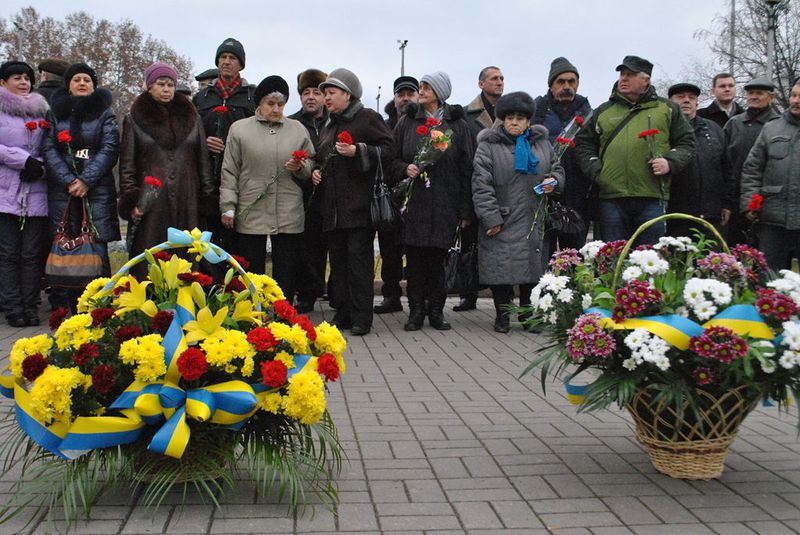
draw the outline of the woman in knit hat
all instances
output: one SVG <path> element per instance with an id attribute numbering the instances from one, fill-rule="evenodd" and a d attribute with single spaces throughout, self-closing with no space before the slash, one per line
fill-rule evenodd
<path id="1" fill-rule="evenodd" d="M 10 61 L 0 65 L 0 159 L 0 300 L 10 326 L 40 325 L 37 311 L 42 273 L 41 252 L 47 240 L 47 187 L 41 153 L 42 139 L 49 130 L 46 118 L 50 108 L 43 96 L 30 92 L 34 81 L 34 71 L 28 64 L 18 61 Z"/>
<path id="2" fill-rule="evenodd" d="M 128 221 L 128 252 L 131 257 L 166 240 L 168 227 L 190 230 L 201 225 L 200 221 L 201 211 L 214 206 L 214 183 L 202 125 L 196 109 L 185 95 L 175 92 L 178 76 L 174 68 L 164 62 L 157 62 L 148 67 L 145 73 L 146 90 L 135 99 L 130 112 L 124 117 L 119 171 L 120 177 L 119 216 Z M 143 275 L 145 264 L 140 264 Z"/>
<path id="3" fill-rule="evenodd" d="M 106 243 L 121 239 L 116 207 L 116 191 L 113 169 L 117 162 L 119 153 L 119 133 L 115 113 L 112 107 L 112 95 L 107 89 L 98 87 L 98 77 L 94 70 L 86 63 L 74 63 L 66 69 L 64 79 L 66 87 L 54 92 L 51 103 L 55 124 L 44 142 L 45 158 L 48 180 L 48 210 L 52 229 L 56 228 L 69 202 L 68 230 L 71 236 L 80 233 L 82 218 L 82 199 L 87 198 L 93 225 L 97 232 L 97 242 L 103 258 L 103 271 L 106 277 L 110 275 L 110 265 Z M 68 307 L 75 311 L 77 299 L 83 288 L 60 288 L 53 285 L 50 297 L 51 305 Z"/>
<path id="4" fill-rule="evenodd" d="M 222 167 L 219 207 L 222 225 L 235 231 L 235 251 L 249 261 L 251 272 L 261 274 L 265 272 L 267 237 L 271 243 L 272 275 L 291 303 L 294 296 L 305 219 L 302 188 L 297 182 L 309 180 L 314 148 L 306 129 L 300 122 L 284 116 L 284 109 L 289 97 L 289 85 L 280 76 L 267 76 L 258 86 L 255 92 L 257 106 L 254 116 L 234 122 L 229 132 Z"/>
<path id="5" fill-rule="evenodd" d="M 407 260 L 406 273 L 410 314 L 404 329 L 411 331 L 420 330 L 427 312 L 430 325 L 439 330 L 450 330 L 450 324 L 444 319 L 443 311 L 446 295 L 444 280 L 444 261 L 457 227 L 471 224 L 472 211 L 470 192 L 470 181 L 472 173 L 473 143 L 461 106 L 446 104 L 452 90 L 449 76 L 443 72 L 435 72 L 421 77 L 418 105 L 410 104 L 394 131 L 397 159 L 392 168 L 394 180 L 410 179 L 403 215 L 403 240 Z M 417 164 L 416 157 L 422 138 L 433 136 L 434 130 L 443 133 L 452 130 L 449 143 L 439 146 L 445 150 L 433 161 Z"/>

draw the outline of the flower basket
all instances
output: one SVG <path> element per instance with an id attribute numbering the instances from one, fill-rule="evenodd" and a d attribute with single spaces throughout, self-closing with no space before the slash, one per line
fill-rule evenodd
<path id="1" fill-rule="evenodd" d="M 664 401 L 656 402 L 646 388 L 639 388 L 627 408 L 635 422 L 637 439 L 645 446 L 653 466 L 659 471 L 671 477 L 681 479 L 704 480 L 718 478 L 722 473 L 728 452 L 742 422 L 758 403 L 758 397 L 746 387 L 741 386 L 717 396 L 699 389 L 696 394 L 701 401 L 696 415 L 686 403 L 681 414 L 672 406 Z"/>

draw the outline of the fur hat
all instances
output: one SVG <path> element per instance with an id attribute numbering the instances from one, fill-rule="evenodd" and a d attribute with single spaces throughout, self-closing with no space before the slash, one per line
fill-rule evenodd
<path id="1" fill-rule="evenodd" d="M 256 105 L 259 105 L 262 98 L 275 92 L 281 93 L 284 97 L 285 103 L 289 98 L 289 87 L 287 82 L 280 76 L 273 75 L 265 78 L 259 83 L 255 91 L 254 97 Z"/>
<path id="2" fill-rule="evenodd" d="M 440 103 L 444 103 L 450 96 L 452 91 L 452 85 L 449 76 L 444 72 L 438 71 L 433 73 L 424 75 L 420 80 L 420 83 L 425 83 L 429 84 L 435 93 Z"/>
<path id="3" fill-rule="evenodd" d="M 35 83 L 35 76 L 32 67 L 25 62 L 12 60 L 5 62 L 0 65 L 0 79 L 7 80 L 13 75 L 20 74 L 27 74 L 32 87 Z"/>
<path id="4" fill-rule="evenodd" d="M 534 115 L 536 108 L 535 100 L 526 92 L 513 92 L 505 94 L 498 99 L 495 109 L 496 117 L 501 120 L 504 120 L 507 114 L 516 112 L 525 115 L 530 119 Z"/>
<path id="5" fill-rule="evenodd" d="M 548 86 L 552 85 L 554 80 L 561 74 L 567 72 L 574 72 L 578 78 L 579 74 L 577 68 L 568 60 L 564 57 L 558 57 L 552 61 L 548 77 Z"/>
<path id="6" fill-rule="evenodd" d="M 326 87 L 336 87 L 351 94 L 355 99 L 360 99 L 363 93 L 360 81 L 354 73 L 347 69 L 341 68 L 336 68 L 329 74 L 324 82 L 320 84 L 319 88 L 322 92 Z"/>
<path id="7" fill-rule="evenodd" d="M 38 64 L 37 68 L 39 72 L 46 72 L 51 73 L 55 75 L 63 77 L 66 70 L 69 65 L 68 61 L 58 58 L 48 58 Z"/>
<path id="8" fill-rule="evenodd" d="M 69 87 L 71 79 L 77 74 L 86 74 L 91 78 L 95 90 L 98 86 L 98 80 L 97 75 L 94 69 L 85 63 L 79 62 L 71 65 L 67 68 L 64 74 L 64 79 L 65 85 L 68 89 Z"/>
<path id="9" fill-rule="evenodd" d="M 223 53 L 227 52 L 232 54 L 238 58 L 243 70 L 245 66 L 245 53 L 242 43 L 233 38 L 227 38 L 221 43 L 217 49 L 214 64 L 218 65 L 219 58 Z"/>
<path id="10" fill-rule="evenodd" d="M 299 94 L 301 94 L 310 87 L 317 88 L 325 81 L 328 75 L 324 72 L 320 70 L 311 68 L 302 72 L 297 75 L 297 90 Z"/>

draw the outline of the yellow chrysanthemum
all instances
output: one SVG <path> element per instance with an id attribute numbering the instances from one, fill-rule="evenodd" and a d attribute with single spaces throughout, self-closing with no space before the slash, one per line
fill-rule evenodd
<path id="1" fill-rule="evenodd" d="M 281 340 L 284 340 L 290 344 L 295 353 L 309 353 L 309 344 L 306 332 L 298 325 L 291 326 L 278 322 L 271 322 L 269 327 L 274 337 Z"/>
<path id="2" fill-rule="evenodd" d="M 14 377 L 18 379 L 22 377 L 22 363 L 27 357 L 38 353 L 46 357 L 53 344 L 53 339 L 44 334 L 29 338 L 22 338 L 16 341 L 13 346 L 10 353 L 10 369 Z"/>
<path id="3" fill-rule="evenodd" d="M 251 377 L 254 371 L 255 364 L 253 356 L 249 356 L 244 359 L 244 362 L 241 368 L 241 373 L 243 377 Z"/>
<path id="4" fill-rule="evenodd" d="M 78 299 L 77 306 L 77 311 L 81 313 L 89 312 L 90 308 L 89 301 L 98 294 L 110 279 L 108 278 L 96 278 L 87 285 L 84 291 Z"/>
<path id="5" fill-rule="evenodd" d="M 344 374 L 346 370 L 343 356 L 346 348 L 346 341 L 337 328 L 327 322 L 323 322 L 316 327 L 317 339 L 313 342 L 320 355 L 326 353 L 331 353 L 335 358 L 341 374 Z"/>
<path id="6" fill-rule="evenodd" d="M 281 408 L 283 401 L 283 396 L 277 392 L 273 392 L 260 397 L 259 409 L 275 414 L 278 414 Z"/>
<path id="7" fill-rule="evenodd" d="M 285 365 L 287 369 L 292 369 L 296 367 L 294 360 L 292 355 L 285 351 L 280 351 L 276 356 L 275 354 L 274 360 L 281 361 Z"/>
<path id="8" fill-rule="evenodd" d="M 227 367 L 236 359 L 243 360 L 249 357 L 255 356 L 255 349 L 247 342 L 246 334 L 240 331 L 234 330 L 221 329 L 218 333 L 205 339 L 201 344 L 201 348 L 206 352 L 206 357 L 209 365 L 224 369 L 228 373 L 233 373 L 238 367 Z"/>
<path id="9" fill-rule="evenodd" d="M 83 344 L 93 342 L 102 338 L 104 334 L 104 329 L 91 329 L 93 321 L 90 314 L 77 314 L 62 322 L 55 334 L 55 339 L 58 349 L 78 348 Z"/>
<path id="10" fill-rule="evenodd" d="M 91 385 L 91 376 L 82 374 L 77 367 L 71 368 L 59 368 L 55 366 L 48 366 L 34 383 L 30 393 L 32 415 L 38 420 L 48 425 L 54 422 L 70 423 L 72 419 L 72 402 L 71 395 L 73 390 L 82 386 L 85 392 Z"/>
<path id="11" fill-rule="evenodd" d="M 271 305 L 274 301 L 285 299 L 285 295 L 274 279 L 266 275 L 249 273 L 248 271 L 247 275 L 253 283 L 259 295 L 259 300 L 266 305 Z"/>
<path id="12" fill-rule="evenodd" d="M 164 359 L 165 352 L 164 348 L 161 344 L 162 340 L 161 336 L 157 334 L 150 334 L 123 342 L 120 348 L 119 355 L 122 362 L 135 367 L 134 372 L 135 377 L 138 381 L 147 382 L 152 382 L 161 378 L 166 372 L 166 367 Z"/>
<path id="13" fill-rule="evenodd" d="M 290 377 L 286 396 L 283 401 L 282 406 L 286 415 L 308 425 L 316 423 L 322 416 L 326 407 L 323 382 L 318 373 L 308 370 L 304 370 Z"/>

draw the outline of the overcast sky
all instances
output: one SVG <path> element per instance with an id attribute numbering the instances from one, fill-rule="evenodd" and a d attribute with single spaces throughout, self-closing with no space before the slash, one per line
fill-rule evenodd
<path id="1" fill-rule="evenodd" d="M 129 17 L 146 33 L 165 40 L 181 54 L 191 57 L 197 73 L 213 66 L 216 47 L 229 35 L 242 41 L 247 57 L 243 77 L 256 84 L 266 75 L 279 74 L 294 88 L 297 73 L 312 66 L 326 71 L 343 66 L 358 74 L 364 88 L 364 104 L 374 108 L 378 85 L 382 86 L 381 109 L 391 96 L 393 80 L 401 73 L 397 39 L 409 40 L 405 57 L 406 73 L 417 77 L 440 69 L 448 73 L 454 86 L 449 103 L 467 103 L 478 93 L 477 74 L 484 65 L 499 65 L 506 77 L 506 91 L 524 90 L 535 96 L 545 93 L 549 64 L 556 56 L 565 56 L 580 70 L 580 91 L 596 106 L 606 99 L 616 76 L 614 69 L 626 53 L 640 55 L 655 63 L 653 78 L 677 79 L 692 56 L 707 59 L 706 46 L 692 36 L 696 30 L 710 27 L 715 14 L 729 10 L 730 0 L 640 0 L 636 2 L 613 0 L 521 0 L 406 2 L 383 2 L 320 0 L 247 1 L 233 0 L 149 0 L 31 1 L 3 0 L 5 18 L 31 4 L 44 16 L 60 17 L 80 9 L 115 22 Z M 300 106 L 295 93 L 290 98 L 286 111 L 293 112 Z"/>

